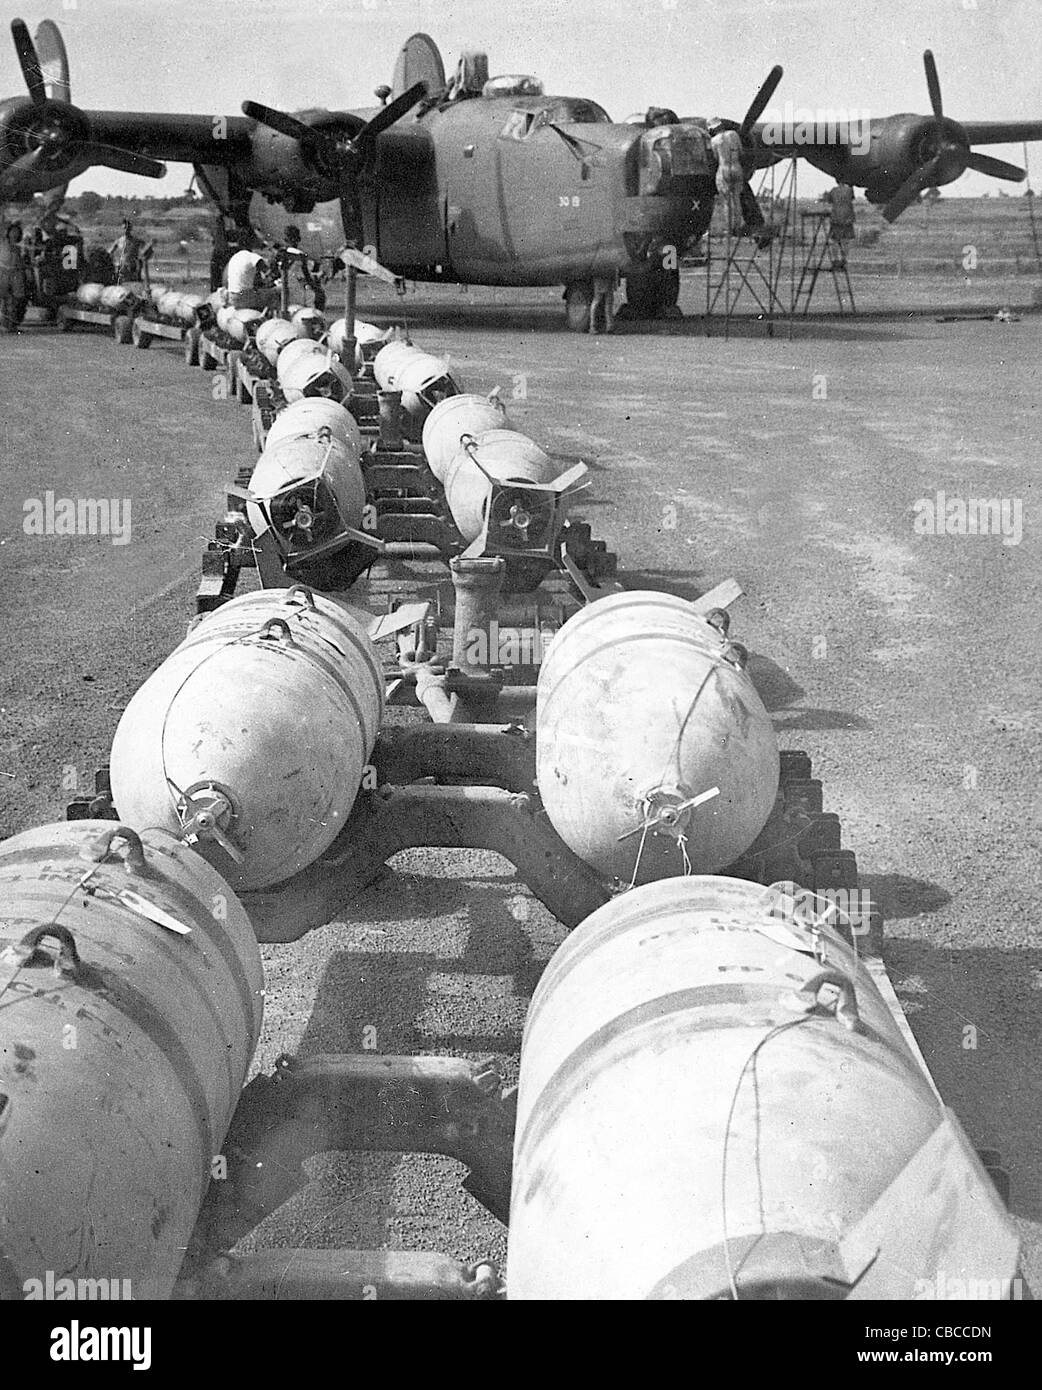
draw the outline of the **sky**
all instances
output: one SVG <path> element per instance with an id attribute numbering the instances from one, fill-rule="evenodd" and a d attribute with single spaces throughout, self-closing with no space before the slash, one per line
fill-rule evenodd
<path id="1" fill-rule="evenodd" d="M 525 72 L 540 76 L 548 92 L 590 96 L 619 120 L 652 104 L 671 106 L 682 114 L 741 117 L 772 65 L 782 63 L 786 74 L 767 114 L 784 115 L 784 104 L 872 116 L 929 109 L 921 51 L 930 46 L 937 57 L 946 114 L 961 119 L 1042 119 L 1042 0 L 466 0 L 58 0 L 34 5 L 0 0 L 0 95 L 20 94 L 22 84 L 9 34 L 9 21 L 19 14 L 33 30 L 45 16 L 58 21 L 69 49 L 73 102 L 88 108 L 236 114 L 246 98 L 286 108 L 366 106 L 376 85 L 390 80 L 398 50 L 409 35 L 421 29 L 435 37 L 450 72 L 464 47 L 488 51 L 490 73 Z M 189 167 L 174 165 L 163 182 L 94 169 L 73 183 L 71 192 L 166 194 L 184 191 L 192 174 Z M 966 196 L 995 191 L 1002 185 L 969 171 L 945 192 Z M 1033 187 L 1042 187 L 1042 142 L 1028 147 Z M 829 181 L 803 165 L 800 191 L 819 192 Z M 995 146 L 988 152 L 1022 166 L 1022 146 Z"/>

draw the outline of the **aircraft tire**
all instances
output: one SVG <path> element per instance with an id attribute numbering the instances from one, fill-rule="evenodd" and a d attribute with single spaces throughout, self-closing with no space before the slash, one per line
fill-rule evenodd
<path id="1" fill-rule="evenodd" d="M 565 287 L 566 319 L 568 327 L 572 332 L 589 332 L 593 297 L 593 285 L 589 282 L 575 282 Z"/>
<path id="2" fill-rule="evenodd" d="M 679 298 L 680 278 L 678 270 L 667 270 L 656 265 L 626 278 L 626 303 L 629 311 L 625 317 L 652 319 L 675 307 Z"/>

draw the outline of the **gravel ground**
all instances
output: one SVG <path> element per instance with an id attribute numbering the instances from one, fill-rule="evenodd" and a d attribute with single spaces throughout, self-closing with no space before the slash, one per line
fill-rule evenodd
<path id="1" fill-rule="evenodd" d="M 542 442 L 588 459 L 595 479 L 579 510 L 617 553 L 625 582 L 692 596 L 733 574 L 747 593 L 732 610 L 735 634 L 757 653 L 760 683 L 783 747 L 805 748 L 887 919 L 886 960 L 938 1086 L 976 1144 L 1000 1150 L 1009 1173 L 1030 1284 L 1040 1280 L 1040 1025 L 1038 620 L 1040 585 L 1037 364 L 1042 356 L 1042 321 L 937 323 L 932 316 L 813 321 L 769 340 L 755 325 L 707 342 L 693 320 L 584 339 L 563 332 L 554 295 L 441 291 L 410 295 L 404 305 L 421 346 L 448 350 L 467 386 L 504 388 L 514 419 Z M 5 475 L 0 525 L 3 657 L 0 693 L 0 832 L 61 818 L 67 798 L 103 760 L 123 703 L 184 632 L 203 544 L 221 507 L 221 489 L 251 450 L 247 413 L 211 397 L 206 380 L 161 343 L 141 354 L 99 338 L 31 331 L 2 342 L 0 428 Z M 338 921 L 292 945 L 264 947 L 269 1009 L 255 1068 L 268 1069 L 279 1053 L 358 1050 L 363 1027 L 375 1026 L 380 1051 L 495 1056 L 513 1078 L 528 994 L 563 932 L 495 855 L 410 851 Z M 459 1188 L 460 1168 L 446 1159 L 329 1155 L 312 1165 L 310 1185 L 257 1235 L 263 1242 L 434 1249 L 464 1260 L 504 1256 L 505 1231 Z M 24 536 L 22 502 L 45 493 L 132 499 L 133 541 Z M 916 534 L 913 504 L 942 490 L 950 497 L 1001 497 L 1021 504 L 1022 535 L 1015 545 L 995 536 Z M 404 307 L 371 293 L 362 311 L 375 318 Z M 701 289 L 690 277 L 683 302 L 695 309 Z"/>

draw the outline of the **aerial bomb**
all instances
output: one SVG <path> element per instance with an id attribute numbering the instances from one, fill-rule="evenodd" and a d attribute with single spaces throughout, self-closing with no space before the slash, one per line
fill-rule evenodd
<path id="1" fill-rule="evenodd" d="M 383 674 L 368 632 L 370 615 L 299 587 L 289 590 L 263 590 L 238 597 L 206 616 L 132 697 L 117 727 L 109 762 L 113 798 L 123 820 L 133 825 L 164 827 L 194 843 L 237 888 L 256 889 L 283 881 L 311 863 L 335 840 L 353 804 L 383 715 Z"/>
<path id="2" fill-rule="evenodd" d="M 164 1298 L 171 1292 L 257 1043 L 262 1020 L 263 976 L 257 940 L 241 905 L 217 871 L 165 829 L 137 832 L 112 822 L 87 820 L 40 827 L 0 843 L 0 996 L 0 1132 L 5 1160 L 0 1166 L 0 1297 L 25 1298 L 27 1280 L 47 1280 L 107 1279 L 134 1299 Z"/>
<path id="3" fill-rule="evenodd" d="M 172 320 L 179 317 L 180 304 L 182 296 L 177 291 L 169 291 L 156 302 L 155 306 L 160 314 L 164 317 Z"/>
<path id="4" fill-rule="evenodd" d="M 114 311 L 127 307 L 135 300 L 136 296 L 131 288 L 125 285 L 111 285 L 103 288 L 98 302 L 102 308 Z"/>
<path id="5" fill-rule="evenodd" d="M 171 292 L 171 287 L 163 284 L 155 284 L 150 286 L 148 293 L 148 297 L 153 306 L 158 307 L 165 296 Z"/>
<path id="6" fill-rule="evenodd" d="M 245 343 L 252 326 L 263 320 L 263 312 L 259 310 L 227 306 L 217 309 L 217 325 L 227 336 L 239 343 Z"/>
<path id="7" fill-rule="evenodd" d="M 710 873 L 731 864 L 747 850 L 766 823 L 777 795 L 779 757 L 772 723 L 744 667 L 744 653 L 682 599 L 658 592 L 630 591 L 596 600 L 567 621 L 552 640 L 540 669 L 536 704 L 538 792 L 552 825 L 571 850 L 605 877 L 638 883 L 687 872 Z"/>
<path id="8" fill-rule="evenodd" d="M 434 406 L 445 399 L 459 394 L 459 387 L 449 374 L 447 361 L 426 353 L 407 359 L 396 373 L 395 389 L 401 392 L 402 409 L 412 422 L 414 429 L 425 421 Z"/>
<path id="9" fill-rule="evenodd" d="M 373 361 L 373 373 L 379 387 L 383 390 L 397 389 L 397 373 L 406 362 L 416 356 L 424 355 L 413 345 L 403 339 L 393 339 L 380 349 Z"/>
<path id="10" fill-rule="evenodd" d="M 198 310 L 205 301 L 203 297 L 197 294 L 186 293 L 179 296 L 179 302 L 176 312 L 177 317 L 186 325 L 190 325 L 195 322 Z"/>
<path id="11" fill-rule="evenodd" d="M 360 457 L 362 449 L 361 432 L 355 419 L 342 404 L 323 397 L 305 397 L 287 406 L 277 414 L 268 431 L 265 442 L 266 449 L 283 440 L 317 436 L 321 430 L 327 429 Z"/>
<path id="12" fill-rule="evenodd" d="M 350 396 L 353 384 L 352 379 L 346 368 L 333 354 L 323 350 L 309 356 L 299 355 L 284 367 L 283 358 L 293 345 L 289 345 L 280 356 L 277 367 L 278 382 L 288 403 L 292 403 L 306 397 L 326 397 L 338 402 L 346 400 Z"/>
<path id="13" fill-rule="evenodd" d="M 325 350 L 315 341 L 305 337 L 298 336 L 295 340 L 284 344 L 278 352 L 276 366 L 278 378 L 281 384 L 283 376 L 295 362 L 305 357 L 316 355 L 326 356 Z"/>
<path id="14" fill-rule="evenodd" d="M 509 1228 L 511 1299 L 915 1299 L 925 1287 L 945 1288 L 944 1272 L 1010 1288 L 1017 1269 L 1017 1239 L 993 1186 L 953 1116 L 944 1109 L 863 963 L 827 921 L 827 904 L 802 911 L 791 884 L 767 888 L 745 880 L 695 876 L 658 882 L 618 896 L 587 918 L 553 955 L 530 1002 L 521 1055 Z"/>
<path id="15" fill-rule="evenodd" d="M 299 326 L 281 318 L 272 318 L 260 324 L 255 335 L 256 346 L 271 366 L 275 366 L 279 355 L 283 348 L 295 340 L 302 339 L 303 331 Z"/>
<path id="16" fill-rule="evenodd" d="M 443 479 L 446 501 L 459 534 L 469 544 L 476 544 L 484 536 L 503 546 L 526 548 L 545 536 L 556 501 L 554 490 L 560 482 L 566 488 L 578 483 L 586 471 L 584 464 L 558 479 L 556 463 L 528 437 L 515 431 L 495 429 L 465 440 L 446 470 Z"/>
<path id="17" fill-rule="evenodd" d="M 92 282 L 87 282 L 78 286 L 75 293 L 76 300 L 81 305 L 88 308 L 95 308 L 100 305 L 105 287 L 98 283 Z"/>
<path id="18" fill-rule="evenodd" d="M 303 333 L 317 341 L 325 331 L 326 323 L 324 316 L 319 310 L 309 307 L 304 307 L 296 311 L 292 316 L 291 321 L 299 327 Z"/>
<path id="19" fill-rule="evenodd" d="M 249 482 L 247 512 L 255 537 L 270 529 L 288 565 L 307 559 L 310 552 L 320 547 L 328 547 L 347 532 L 358 532 L 362 525 L 366 496 L 358 446 L 355 441 L 332 435 L 330 427 L 320 427 L 317 434 L 266 442 Z"/>
<path id="20" fill-rule="evenodd" d="M 360 370 L 364 364 L 366 347 L 372 349 L 376 344 L 385 342 L 393 330 L 383 330 L 368 322 L 356 319 L 354 323 L 355 352 L 354 363 L 356 370 Z M 336 320 L 330 325 L 327 335 L 327 343 L 330 349 L 343 359 L 346 348 L 348 333 L 346 316 Z"/>
<path id="21" fill-rule="evenodd" d="M 465 436 L 477 437 L 487 431 L 505 428 L 508 423 L 505 407 L 496 393 L 486 396 L 467 393 L 448 396 L 433 407 L 423 426 L 422 443 L 428 467 L 438 480 L 443 482 L 449 465 L 460 450 Z"/>

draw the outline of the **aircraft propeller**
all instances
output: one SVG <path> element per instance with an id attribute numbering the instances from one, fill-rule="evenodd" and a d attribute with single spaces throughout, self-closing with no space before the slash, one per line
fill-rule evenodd
<path id="1" fill-rule="evenodd" d="M 15 18 L 10 25 L 18 60 L 32 105 L 31 120 L 26 124 L 17 119 L 7 132 L 21 136 L 26 149 L 0 175 L 0 199 L 17 190 L 21 179 L 49 165 L 56 170 L 81 161 L 147 177 L 159 178 L 165 175 L 167 167 L 163 163 L 132 151 L 91 141 L 88 118 L 69 101 L 67 69 L 64 65 L 64 49 L 55 26 L 46 21 L 38 28 L 37 38 L 44 50 L 44 63 L 24 21 Z M 48 96 L 47 80 L 59 95 Z M 58 70 L 52 78 L 52 67 Z"/>
<path id="2" fill-rule="evenodd" d="M 359 185 L 370 169 L 375 153 L 377 136 L 428 95 L 426 83 L 418 82 L 384 106 L 349 139 L 336 138 L 312 127 L 290 115 L 251 101 L 244 102 L 241 109 L 246 116 L 298 142 L 320 168 L 336 176 L 340 183 L 341 214 L 347 241 L 360 246 L 364 239 L 363 221 Z"/>
<path id="3" fill-rule="evenodd" d="M 941 90 L 934 54 L 927 49 L 924 53 L 924 62 L 933 120 L 926 133 L 925 148 L 928 155 L 902 184 L 884 207 L 883 215 L 888 222 L 893 222 L 928 188 L 953 181 L 967 169 L 1012 182 L 1019 182 L 1026 177 L 1024 170 L 989 156 L 972 151 L 963 126 L 944 116 Z"/>
<path id="4" fill-rule="evenodd" d="M 779 65 L 775 65 L 771 70 L 748 109 L 740 127 L 740 132 L 743 142 L 749 137 L 753 127 L 760 118 L 774 94 L 784 74 L 783 68 Z"/>

